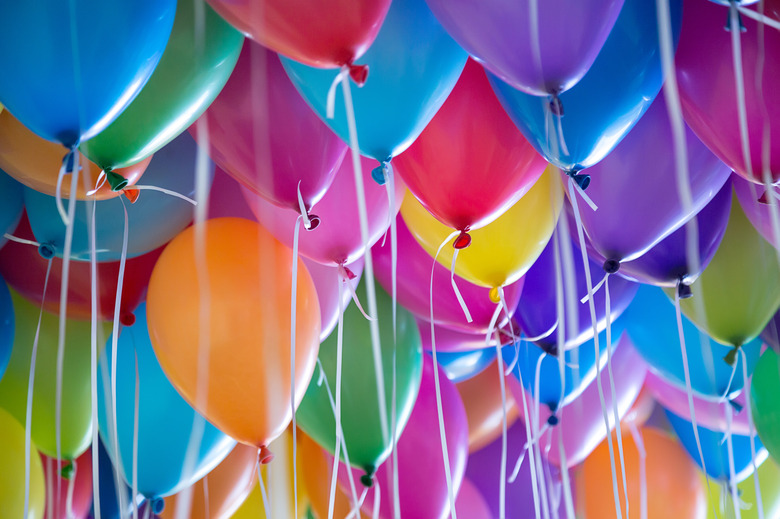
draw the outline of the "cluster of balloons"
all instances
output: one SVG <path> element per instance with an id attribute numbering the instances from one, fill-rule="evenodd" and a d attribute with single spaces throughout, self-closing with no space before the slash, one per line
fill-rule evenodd
<path id="1" fill-rule="evenodd" d="M 776 517 L 780 512 L 780 338 L 780 140 L 771 138 L 780 121 L 775 84 L 780 77 L 780 0 L 759 3 L 718 0 L 516 0 L 375 0 L 312 2 L 301 0 L 47 0 L 0 4 L 0 508 L 2 517 L 57 518 L 422 517 Z"/>

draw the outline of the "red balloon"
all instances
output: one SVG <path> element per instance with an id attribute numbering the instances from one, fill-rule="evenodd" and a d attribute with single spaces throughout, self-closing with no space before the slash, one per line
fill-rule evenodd
<path id="1" fill-rule="evenodd" d="M 210 5 L 230 23 L 251 38 L 274 51 L 311 66 L 325 68 L 349 65 L 362 56 L 373 42 L 388 11 L 392 0 L 207 0 Z"/>
<path id="2" fill-rule="evenodd" d="M 469 59 L 457 84 L 441 109 L 411 147 L 393 161 L 398 172 L 414 195 L 430 213 L 447 226 L 460 230 L 475 229 L 487 225 L 519 200 L 541 175 L 547 163 L 528 142 L 506 114 L 492 90 L 482 66 Z"/>
<path id="3" fill-rule="evenodd" d="M 41 304 L 48 261 L 41 256 L 35 246 L 9 241 L 0 251 L 0 272 L 11 288 L 36 305 Z M 120 318 L 124 324 L 131 324 L 134 320 L 132 313 L 145 298 L 146 291 L 153 267 L 165 246 L 143 255 L 127 259 L 120 308 Z M 89 320 L 92 314 L 90 262 L 71 261 L 68 291 L 67 317 L 73 319 Z M 98 291 L 98 314 L 100 320 L 113 320 L 120 261 L 112 262 L 98 262 L 97 267 Z M 54 256 L 43 309 L 58 314 L 62 277 L 62 259 Z M 21 220 L 13 235 L 22 239 L 34 240 L 27 217 L 24 213 Z"/>
<path id="4" fill-rule="evenodd" d="M 40 454 L 46 481 L 48 486 L 45 518 L 53 517 L 55 519 L 81 519 L 86 518 L 90 510 L 93 495 L 92 478 L 92 468 L 91 451 L 88 449 L 73 462 L 63 461 L 60 465 L 56 459 Z M 71 507 L 72 515 L 68 516 L 67 498 L 69 485 L 73 484 Z M 70 479 L 63 478 L 58 470 L 60 467 L 71 472 Z M 73 463 L 73 469 L 67 468 Z"/>

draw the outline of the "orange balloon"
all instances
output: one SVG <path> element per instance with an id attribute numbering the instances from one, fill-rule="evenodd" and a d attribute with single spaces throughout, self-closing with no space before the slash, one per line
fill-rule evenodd
<path id="1" fill-rule="evenodd" d="M 247 497 L 252 489 L 255 479 L 255 471 L 258 453 L 257 449 L 246 445 L 238 444 L 225 459 L 208 474 L 192 486 L 192 492 L 188 495 L 187 491 L 165 498 L 165 506 L 160 519 L 175 519 L 177 508 L 182 507 L 189 510 L 184 516 L 193 519 L 227 519 L 237 510 Z"/>
<path id="2" fill-rule="evenodd" d="M 647 519 L 685 518 L 690 519 L 705 519 L 707 512 L 706 492 L 696 466 L 689 458 L 680 444 L 669 434 L 650 427 L 640 428 L 646 453 Z M 584 462 L 577 478 L 577 503 L 583 518 L 592 519 L 616 517 L 614 502 L 610 459 L 607 442 L 603 441 Z M 630 432 L 624 429 L 623 440 L 626 475 L 628 486 L 629 518 L 641 518 L 640 495 L 640 463 L 638 450 Z M 622 512 L 626 511 L 620 469 L 618 465 L 618 481 Z"/>
<path id="3" fill-rule="evenodd" d="M 502 435 L 502 420 L 503 410 L 500 381 L 496 360 L 491 365 L 477 375 L 456 385 L 466 410 L 469 430 L 469 452 L 474 452 L 491 443 Z M 518 411 L 508 387 L 509 381 L 505 379 L 505 386 L 507 410 L 507 427 L 511 426 L 518 417 Z"/>
<path id="4" fill-rule="evenodd" d="M 280 435 L 291 421 L 291 286 L 292 252 L 256 222 L 238 218 L 217 218 L 186 229 L 171 241 L 160 257 L 151 276 L 147 301 L 148 323 L 155 353 L 168 378 L 191 405 L 217 427 L 239 441 L 261 448 Z M 298 259 L 298 269 L 295 374 L 295 407 L 299 406 L 314 370 L 319 346 L 320 312 L 315 286 L 303 262 Z M 208 361 L 203 380 L 199 380 L 199 351 L 202 347 Z M 196 252 L 196 233 L 202 230 L 205 252 L 199 262 Z M 198 398 L 199 381 L 206 391 Z"/>
<path id="5" fill-rule="evenodd" d="M 24 185 L 51 196 L 55 196 L 58 175 L 63 159 L 67 153 L 67 149 L 59 144 L 48 141 L 36 135 L 11 115 L 6 109 L 0 112 L 0 168 Z M 79 154 L 81 170 L 79 174 L 79 183 L 76 196 L 80 200 L 88 199 L 86 193 L 95 187 L 97 179 L 101 172 L 101 168 L 86 158 L 83 154 Z M 125 178 L 130 186 L 135 184 L 146 169 L 152 156 L 134 165 L 114 171 Z M 109 199 L 118 196 L 122 192 L 113 192 L 107 181 L 90 199 Z M 64 198 L 69 196 L 71 175 L 67 174 L 63 178 L 60 195 Z"/>

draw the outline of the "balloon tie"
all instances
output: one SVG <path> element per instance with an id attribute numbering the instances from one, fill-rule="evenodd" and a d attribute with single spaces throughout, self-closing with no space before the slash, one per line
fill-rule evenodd
<path id="1" fill-rule="evenodd" d="M 747 8 L 743 6 L 737 6 L 737 10 L 742 14 L 749 18 L 771 27 L 777 30 L 780 30 L 780 21 L 775 20 L 772 18 L 760 13 L 754 11 Z"/>
<path id="2" fill-rule="evenodd" d="M 755 430 L 753 420 L 751 396 L 751 387 L 752 381 L 748 374 L 747 367 L 747 359 L 743 348 L 740 348 L 739 351 L 741 358 L 743 381 L 744 379 L 744 390 L 746 397 L 746 404 L 748 416 L 749 435 L 752 460 L 753 476 L 758 515 L 758 519 L 764 519 L 764 510 L 759 481 L 756 459 Z"/>
<path id="3" fill-rule="evenodd" d="M 101 170 L 100 174 L 98 175 L 94 189 L 90 190 L 85 195 L 89 197 L 95 195 L 105 183 L 107 180 L 106 170 Z"/>
<path id="4" fill-rule="evenodd" d="M 333 80 L 328 91 L 326 103 L 326 116 L 328 120 L 335 118 L 335 103 L 337 88 L 343 81 L 350 72 L 350 67 L 344 64 Z"/>
<path id="5" fill-rule="evenodd" d="M 450 272 L 451 276 L 451 284 L 456 297 L 461 308 L 465 315 L 467 322 L 469 323 L 474 322 L 472 318 L 467 305 L 457 285 L 455 277 L 455 270 L 457 258 L 460 250 L 461 249 L 455 248 L 453 253 Z"/>
<path id="6" fill-rule="evenodd" d="M 677 292 L 680 300 L 684 300 L 689 298 L 693 296 L 692 290 L 690 285 L 685 281 L 687 281 L 683 276 L 678 280 L 677 287 Z"/>
<path id="7" fill-rule="evenodd" d="M 741 346 L 736 345 L 722 358 L 729 366 L 733 366 L 736 362 L 737 353 Z"/>
<path id="8" fill-rule="evenodd" d="M 349 72 L 349 76 L 358 87 L 363 87 L 368 77 L 369 69 L 369 65 L 365 64 L 358 65 L 352 63 L 348 64 Z"/>
<path id="9" fill-rule="evenodd" d="M 718 403 L 722 403 L 728 401 L 728 396 L 731 392 L 732 385 L 735 375 L 737 369 L 738 363 L 735 362 L 731 364 L 732 368 L 729 380 L 725 389 L 721 395 L 718 399 Z"/>
<path id="10" fill-rule="evenodd" d="M 372 317 L 366 312 L 361 304 L 354 288 L 351 283 L 346 283 L 350 292 L 351 297 L 355 304 L 366 320 L 370 321 L 368 322 L 376 321 L 376 318 Z M 342 265 L 337 266 L 345 279 L 351 279 L 355 276 L 353 273 L 351 278 L 349 275 L 350 271 Z"/>
<path id="11" fill-rule="evenodd" d="M 297 186 L 297 196 L 300 216 L 303 220 L 304 228 L 308 231 L 316 229 L 320 223 L 320 219 L 317 215 L 309 214 L 307 207 L 303 199 L 300 188 L 301 183 L 300 179 Z"/>
<path id="12" fill-rule="evenodd" d="M 558 117 L 564 117 L 564 108 L 561 100 L 557 92 L 550 93 L 551 99 L 549 105 L 550 110 L 552 114 Z"/>
<path id="13" fill-rule="evenodd" d="M 133 435 L 132 486 L 133 514 L 133 519 L 138 519 L 138 456 L 139 434 L 139 418 L 140 396 L 140 380 L 138 364 L 138 357 L 137 350 L 134 350 L 134 371 L 135 375 L 134 410 Z"/>
<path id="14" fill-rule="evenodd" d="M 742 20 L 739 7 L 736 0 L 730 0 L 729 13 L 726 24 L 723 28 L 727 31 L 732 32 L 738 31 L 740 33 L 745 33 L 747 30 Z M 734 22 L 734 18 L 736 18 L 736 23 Z"/>
<path id="15" fill-rule="evenodd" d="M 158 186 L 148 185 L 134 185 L 131 190 L 148 190 L 161 192 L 168 195 L 181 199 L 189 203 L 194 206 L 198 205 L 197 201 L 183 194 L 164 188 Z M 130 201 L 134 203 L 134 200 Z M 124 191 L 128 191 L 127 189 Z"/>
<path id="16" fill-rule="evenodd" d="M 457 237 L 453 243 L 453 247 L 457 250 L 464 249 L 470 246 L 472 241 L 471 237 L 468 233 L 468 229 L 460 231 Z"/>
<path id="17" fill-rule="evenodd" d="M 63 159 L 61 166 L 58 173 L 55 194 L 55 198 L 57 209 L 64 225 L 69 226 L 71 219 L 70 210 L 65 211 L 62 199 L 62 184 L 65 174 L 72 173 L 74 176 L 78 169 L 77 163 L 78 153 L 77 147 L 73 146 L 67 153 Z M 71 181 L 71 189 L 77 184 Z M 71 192 L 71 201 L 74 198 Z"/>
<path id="18" fill-rule="evenodd" d="M 580 299 L 580 303 L 583 304 L 589 302 L 590 298 L 594 296 L 601 288 L 605 283 L 609 277 L 610 273 L 605 273 L 601 281 L 594 286 L 591 291 Z"/>
<path id="19" fill-rule="evenodd" d="M 640 504 L 641 514 L 640 519 L 648 519 L 647 489 L 646 466 L 646 452 L 642 434 L 637 427 L 635 421 L 630 421 L 629 426 L 633 439 L 639 455 L 639 468 L 640 490 Z"/>

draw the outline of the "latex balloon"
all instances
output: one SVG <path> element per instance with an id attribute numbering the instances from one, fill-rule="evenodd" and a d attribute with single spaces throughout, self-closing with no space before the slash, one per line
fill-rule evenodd
<path id="1" fill-rule="evenodd" d="M 471 333 L 487 333 L 496 304 L 490 299 L 489 289 L 474 284 L 457 277 L 456 282 L 469 310 L 472 320 L 471 324 L 467 322 L 463 311 L 451 286 L 451 274 L 449 268 L 436 262 L 414 238 L 402 218 L 397 218 L 396 223 L 397 240 L 396 283 L 398 302 L 427 323 L 430 319 L 430 291 L 422 288 L 430 286 L 431 272 L 433 268 L 434 300 L 434 321 L 439 329 L 445 326 L 454 330 Z M 388 293 L 392 293 L 392 254 L 390 241 L 376 243 L 372 249 L 376 277 Z M 504 288 L 504 295 L 509 311 L 513 312 L 517 306 L 523 287 L 523 278 Z M 502 315 L 497 323 L 499 327 L 506 323 L 507 317 Z M 444 350 L 437 335 L 437 349 Z M 431 333 L 423 328 L 423 335 Z M 480 339 L 484 343 L 484 334 Z"/>
<path id="2" fill-rule="evenodd" d="M 274 204 L 299 211 L 298 191 L 308 212 L 317 203 L 331 184 L 346 151 L 346 146 L 309 108 L 288 79 L 276 55 L 250 40 L 246 40 L 233 73 L 222 91 L 200 120 L 190 130 L 199 141 L 208 138 L 209 153 L 216 163 L 244 185 Z"/>
<path id="3" fill-rule="evenodd" d="M 680 388 L 686 388 L 683 360 L 674 306 L 659 288 L 642 285 L 621 319 L 636 349 L 655 372 Z M 704 341 L 695 325 L 683 315 L 682 325 L 686 346 L 691 387 L 694 394 L 711 398 L 734 398 L 744 385 L 741 354 L 735 357 L 736 367 L 728 364 L 726 358 L 733 349 L 708 338 Z M 760 354 L 761 341 L 755 340 L 742 346 L 747 358 L 747 374 L 752 373 Z"/>
<path id="4" fill-rule="evenodd" d="M 44 455 L 40 454 L 45 480 L 50 485 L 47 494 L 46 513 L 40 517 L 52 517 L 56 519 L 84 519 L 89 512 L 93 496 L 91 451 L 87 450 L 75 460 L 58 464 L 57 460 Z M 68 494 L 72 485 L 72 491 L 70 505 L 71 516 L 68 515 Z M 61 467 L 71 472 L 69 478 L 62 477 Z M 65 468 L 72 465 L 72 469 Z M 58 486 L 60 490 L 58 495 Z"/>
<path id="5" fill-rule="evenodd" d="M 764 186 L 757 185 L 747 181 L 738 176 L 734 175 L 732 182 L 740 205 L 751 223 L 764 239 L 775 246 L 775 248 L 780 248 L 780 246 L 775 235 L 772 219 L 772 213 L 773 209 L 769 198 L 771 195 Z M 776 193 L 776 189 L 772 190 Z"/>
<path id="6" fill-rule="evenodd" d="M 0 249 L 7 242 L 6 233 L 12 233 L 18 224 L 21 218 L 23 210 L 23 186 L 0 169 L 0 232 L 3 234 L 0 237 Z"/>
<path id="7" fill-rule="evenodd" d="M 698 477 L 695 465 L 686 457 L 682 448 L 668 433 L 649 427 L 643 427 L 639 431 L 646 456 L 645 465 L 648 519 L 658 519 L 671 516 L 703 519 L 707 513 L 706 488 Z M 612 486 L 608 483 L 612 478 L 612 467 L 607 442 L 603 441 L 585 461 L 577 477 L 578 510 L 586 517 L 609 517 L 616 514 Z M 640 498 L 642 490 L 640 448 L 630 432 L 624 429 L 622 437 L 627 484 L 628 501 L 632 517 L 641 515 Z M 618 477 L 618 493 L 622 510 L 626 511 L 622 478 Z"/>
<path id="8" fill-rule="evenodd" d="M 485 226 L 502 214 L 523 196 L 544 171 L 546 163 L 514 125 L 495 97 L 482 66 L 470 59 L 447 100 L 415 142 L 395 162 L 398 172 L 414 195 L 430 213 L 447 226 L 465 232 Z"/>
<path id="9" fill-rule="evenodd" d="M 469 333 L 452 329 L 439 325 L 434 325 L 434 329 L 436 344 L 436 349 L 438 353 L 451 353 L 455 354 L 471 352 L 475 350 L 483 350 L 490 354 L 491 352 L 494 357 L 496 353 L 495 348 L 496 342 L 493 337 L 486 346 L 486 336 L 482 333 Z M 432 348 L 431 326 L 429 322 L 416 318 L 421 334 L 423 349 L 430 352 Z M 443 360 L 439 359 L 440 366 Z"/>
<path id="10" fill-rule="evenodd" d="M 731 448 L 727 443 L 726 432 L 719 432 L 697 425 L 699 439 L 699 443 L 704 460 L 704 468 L 709 477 L 721 482 L 739 483 L 752 475 L 754 465 L 759 466 L 767 459 L 768 453 L 758 438 L 754 439 L 756 452 L 755 461 L 752 455 L 749 436 L 731 433 Z M 702 467 L 692 423 L 667 410 L 664 412 L 676 435 L 686 450 L 689 456 L 698 466 Z M 728 448 L 732 450 L 731 455 Z M 733 472 L 734 476 L 729 475 Z"/>
<path id="11" fill-rule="evenodd" d="M 124 230 L 124 205 L 128 214 L 128 240 L 127 257 L 135 257 L 155 249 L 166 243 L 193 221 L 193 207 L 183 199 L 160 192 L 147 191 L 139 194 L 136 203 L 128 203 L 122 199 L 97 201 L 95 212 L 96 253 L 98 261 L 116 261 L 121 258 Z M 188 135 L 182 135 L 155 155 L 144 178 L 148 185 L 164 188 L 194 198 L 197 149 L 195 141 Z M 58 213 L 55 198 L 27 188 L 24 196 L 26 209 L 32 229 L 37 241 L 51 246 L 58 257 L 63 257 L 66 228 Z M 92 211 L 85 201 L 78 201 L 76 206 L 71 254 L 73 259 L 87 261 L 90 257 L 90 234 Z"/>
<path id="12" fill-rule="evenodd" d="M 2 379 L 10 360 L 15 336 L 15 315 L 10 292 L 7 285 L 0 275 L 0 379 Z"/>
<path id="13" fill-rule="evenodd" d="M 468 444 L 469 452 L 473 452 L 493 442 L 502 434 L 504 410 L 502 398 L 501 382 L 499 378 L 499 369 L 495 360 L 485 370 L 473 377 L 456 385 L 466 412 L 468 427 Z M 505 382 L 504 392 L 506 405 L 506 413 L 507 427 L 511 427 L 518 416 L 517 407 L 509 391 L 508 382 Z"/>
<path id="14" fill-rule="evenodd" d="M 88 448 L 91 441 L 91 421 L 90 347 L 91 323 L 68 320 L 66 324 L 63 359 L 60 437 L 60 454 L 62 459 L 75 459 Z M 31 437 L 40 451 L 48 456 L 56 457 L 58 453 L 56 438 L 56 397 L 59 317 L 44 311 L 42 315 L 38 340 L 33 395 Z M 14 344 L 8 368 L 0 383 L 0 406 L 10 413 L 21 423 L 25 423 L 31 361 L 40 309 L 12 292 L 12 297 L 15 316 L 15 331 Z M 109 325 L 100 324 L 97 332 L 105 334 L 98 340 L 108 336 Z"/>
<path id="15" fill-rule="evenodd" d="M 321 321 L 320 342 L 324 341 L 333 331 L 337 325 L 339 313 L 339 284 L 352 284 L 352 290 L 356 289 L 363 273 L 363 262 L 362 257 L 346 267 L 356 277 L 345 280 L 337 267 L 322 264 L 304 257 L 303 261 L 312 277 L 317 293 L 320 309 Z M 341 303 L 342 310 L 346 309 L 351 299 L 351 289 L 347 286 L 342 286 Z"/>
<path id="16" fill-rule="evenodd" d="M 0 81 L 0 101 L 26 126 L 43 138 L 60 143 L 71 148 L 97 134 L 119 115 L 147 82 L 159 61 L 170 35 L 175 13 L 176 0 L 123 1 L 107 3 L 91 0 L 80 0 L 72 5 L 50 0 L 43 4 L 5 4 L 0 11 L 0 59 L 4 72 Z"/>
<path id="17" fill-rule="evenodd" d="M 559 96 L 556 111 L 566 115 L 561 117 L 554 114 L 547 100 L 520 91 L 494 77 L 490 78 L 496 94 L 507 112 L 526 137 L 547 160 L 564 171 L 575 171 L 592 166 L 607 156 L 630 130 L 648 108 L 662 86 L 663 76 L 659 45 L 659 30 L 655 4 L 641 0 L 626 0 L 614 26 L 592 66 L 579 83 Z M 672 23 L 672 32 L 675 42 L 679 34 L 682 9 L 682 0 L 669 0 Z"/>
<path id="18" fill-rule="evenodd" d="M 500 287 L 511 284 L 524 275 L 543 250 L 549 239 L 556 224 L 562 203 L 562 195 L 560 183 L 555 172 L 549 167 L 530 190 L 504 214 L 488 225 L 471 233 L 471 245 L 459 252 L 454 272 L 473 283 L 490 288 Z M 433 257 L 439 247 L 452 232 L 451 228 L 446 227 L 430 215 L 417 200 L 409 196 L 402 207 L 401 214 L 410 231 L 427 252 Z M 438 257 L 438 261 L 447 267 L 451 267 L 454 248 L 445 245 Z M 528 225 L 531 220 L 534 224 Z"/>
<path id="19" fill-rule="evenodd" d="M 97 517 L 95 506 L 99 503 L 99 510 L 102 518 L 111 519 L 121 519 L 132 515 L 134 505 L 132 498 L 132 491 L 121 478 L 118 482 L 115 477 L 115 471 L 110 458 L 102 442 L 98 440 L 99 455 L 98 460 L 98 474 L 99 480 L 98 493 L 93 502 L 90 517 Z M 135 505 L 140 508 L 144 501 L 142 496 L 138 496 L 138 501 Z"/>
<path id="20" fill-rule="evenodd" d="M 573 4 L 559 1 L 536 3 L 526 1 L 511 3 L 491 1 L 479 5 L 466 1 L 427 0 L 428 5 L 449 33 L 473 56 L 495 74 L 516 88 L 534 95 L 558 94 L 569 89 L 583 77 L 593 63 L 611 31 L 623 5 L 623 0 L 595 0 Z"/>
<path id="21" fill-rule="evenodd" d="M 780 434 L 778 434 L 777 424 L 780 423 L 780 414 L 775 397 L 777 389 L 780 385 L 779 363 L 777 354 L 771 350 L 766 350 L 759 361 L 754 372 L 750 389 L 750 403 L 756 430 L 759 436 L 774 459 L 780 458 Z"/>
<path id="22" fill-rule="evenodd" d="M 0 112 L 0 168 L 21 183 L 33 189 L 51 196 L 55 196 L 57 187 L 58 175 L 63 159 L 68 150 L 61 145 L 48 141 L 29 130 L 6 109 Z M 76 195 L 79 200 L 90 199 L 101 200 L 120 196 L 122 191 L 113 191 L 111 183 L 106 182 L 88 197 L 87 193 L 95 189 L 102 169 L 83 155 L 79 154 L 80 169 Z M 138 181 L 149 164 L 149 160 L 144 160 L 129 167 L 119 169 L 115 172 L 127 181 L 127 186 L 132 186 Z M 61 187 L 62 198 L 66 198 L 70 196 L 71 177 L 69 172 L 63 175 Z"/>
<path id="23" fill-rule="evenodd" d="M 244 197 L 239 183 L 231 176 L 217 165 L 214 170 L 214 176 L 209 195 L 208 219 L 223 217 L 237 217 L 252 220 L 254 216 L 249 207 Z"/>
<path id="24" fill-rule="evenodd" d="M 738 203 L 733 201 L 726 231 L 722 242 L 710 264 L 692 288 L 700 295 L 705 310 L 700 316 L 694 301 L 686 300 L 681 302 L 682 311 L 694 322 L 716 340 L 739 347 L 759 335 L 780 305 L 780 267 L 775 249 L 761 237 L 752 226 Z"/>
<path id="25" fill-rule="evenodd" d="M 437 359 L 439 364 L 445 372 L 448 378 L 455 383 L 461 383 L 467 381 L 483 372 L 497 356 L 494 348 L 483 348 L 478 350 L 451 352 L 443 351 L 437 352 Z"/>
<path id="26" fill-rule="evenodd" d="M 481 517 L 490 517 L 490 509 L 485 499 L 475 485 L 468 478 L 464 478 L 461 484 L 455 503 L 455 508 L 458 515 L 462 517 L 470 517 L 474 518 Z"/>
<path id="27" fill-rule="evenodd" d="M 262 447 L 281 434 L 291 420 L 291 385 L 295 386 L 294 400 L 297 407 L 314 370 L 320 329 L 319 306 L 313 282 L 304 265 L 299 260 L 296 298 L 295 359 L 294 379 L 291 370 L 291 252 L 256 223 L 237 218 L 217 218 L 187 229 L 171 241 L 158 261 L 151 278 L 148 294 L 148 322 L 155 353 L 169 380 L 189 403 L 217 427 L 242 443 Z M 199 348 L 204 348 L 209 359 L 207 400 L 198 398 Z M 195 247 L 197 232 L 202 232 L 204 247 L 200 260 Z M 200 290 L 198 279 L 208 283 L 208 292 Z M 236 387 L 241 387 L 241 398 L 236 398 Z M 210 267 L 201 271 L 199 265 Z"/>
<path id="28" fill-rule="evenodd" d="M 366 253 L 360 229 L 360 221 L 352 166 L 351 161 L 345 161 L 341 166 L 330 188 L 315 208 L 320 222 L 311 232 L 301 232 L 299 238 L 299 254 L 319 262 L 330 265 L 351 264 Z M 370 173 L 372 165 L 368 159 L 362 159 L 363 179 L 365 189 L 369 237 L 368 243 L 370 247 L 379 240 L 388 229 L 391 219 L 395 217 L 404 198 L 405 186 L 400 180 L 395 182 L 395 207 L 390 210 L 386 189 L 371 180 Z M 258 221 L 280 241 L 292 248 L 294 238 L 294 227 L 299 214 L 295 211 L 277 207 L 244 188 L 246 199 Z"/>
<path id="29" fill-rule="evenodd" d="M 749 154 L 747 162 L 743 154 L 736 79 L 734 70 L 731 33 L 722 29 L 730 24 L 730 12 L 728 8 L 709 2 L 685 4 L 683 30 L 675 62 L 684 118 L 689 125 L 711 150 L 732 169 L 752 182 L 764 183 L 764 171 L 769 172 L 773 184 L 780 176 L 780 148 L 776 141 L 764 141 L 765 132 L 777 132 L 776 122 L 780 114 L 780 102 L 773 96 L 764 94 L 780 75 L 780 35 L 775 31 L 767 31 L 762 24 L 746 16 L 740 16 L 738 23 L 746 29 L 740 39 L 742 74 L 743 78 Z M 780 20 L 780 2 L 767 0 L 762 4 L 761 13 L 774 21 Z"/>
<path id="30" fill-rule="evenodd" d="M 333 67 L 351 64 L 362 56 L 372 43 L 384 19 L 390 4 L 389 0 L 363 0 L 359 3 L 342 0 L 314 5 L 305 1 L 275 0 L 259 5 L 249 0 L 207 0 L 219 13 L 234 26 L 261 44 L 280 53 L 319 67 Z"/>
<path id="31" fill-rule="evenodd" d="M 431 120 L 452 90 L 460 75 L 467 58 L 466 52 L 447 34 L 422 0 L 394 0 L 374 42 L 360 61 L 370 70 L 369 78 L 361 88 L 351 90 L 360 153 L 383 162 L 404 152 Z M 348 120 L 343 93 L 340 88 L 335 92 L 334 118 L 327 118 L 328 92 L 339 71 L 316 69 L 283 57 L 282 63 L 297 89 L 317 113 L 345 142 L 349 142 Z M 293 55 L 280 51 L 295 60 Z"/>
<path id="32" fill-rule="evenodd" d="M 330 486 L 332 470 L 332 464 L 325 452 L 313 440 L 300 431 L 298 435 L 300 445 L 298 453 L 299 472 L 301 476 L 310 500 L 311 509 L 315 518 L 327 518 L 330 499 Z M 334 517 L 346 517 L 350 514 L 351 502 L 340 486 L 337 486 L 334 498 Z"/>
<path id="33" fill-rule="evenodd" d="M 0 473 L 2 477 L 0 484 L 0 502 L 3 508 L 3 514 L 15 517 L 24 517 L 26 511 L 30 519 L 44 519 L 44 514 L 46 494 L 44 474 L 40 458 L 35 451 L 35 445 L 32 445 L 30 464 L 29 508 L 25 510 L 25 428 L 8 412 L 0 407 L 0 437 L 3 447 L 0 451 Z"/>
<path id="34" fill-rule="evenodd" d="M 343 436 L 352 466 L 362 468 L 370 477 L 390 454 L 392 446 L 391 430 L 385 438 L 381 428 L 376 372 L 369 323 L 355 305 L 350 305 L 344 314 L 341 393 L 341 420 Z M 417 396 L 423 359 L 419 332 L 411 314 L 398 306 L 395 334 L 393 333 L 392 300 L 379 286 L 376 293 L 386 408 L 384 410 L 388 427 L 392 422 L 391 407 L 393 360 L 395 354 L 396 378 L 396 410 L 395 421 L 399 435 L 403 433 Z M 308 388 L 296 416 L 298 426 L 310 437 L 329 452 L 336 453 L 336 424 L 328 393 L 337 398 L 336 376 L 338 339 L 333 333 L 320 347 L 319 360 L 321 364 Z M 366 301 L 365 281 L 357 288 L 358 300 Z M 319 374 L 325 374 L 328 384 L 318 382 Z"/>
<path id="35" fill-rule="evenodd" d="M 777 352 L 780 351 L 780 315 L 776 313 L 761 333 L 760 338 L 766 342 L 766 344 Z"/>
<path id="36" fill-rule="evenodd" d="M 739 501 L 749 507 L 740 510 L 740 518 L 745 519 L 758 519 L 762 517 L 774 517 L 780 515 L 780 469 L 774 461 L 770 459 L 764 462 L 757 470 L 761 501 L 757 497 L 753 478 L 749 478 L 736 485 Z M 728 519 L 735 519 L 735 515 L 731 493 L 728 488 L 721 486 L 712 486 L 707 513 L 707 519 L 717 519 L 718 517 Z M 763 515 L 760 516 L 759 507 L 763 503 Z M 719 514 L 716 518 L 715 511 Z"/>

